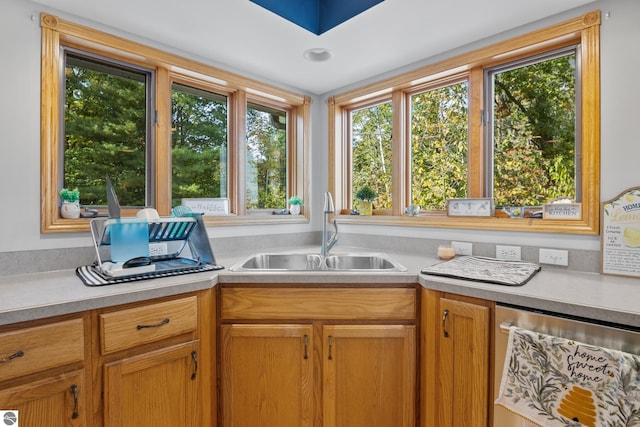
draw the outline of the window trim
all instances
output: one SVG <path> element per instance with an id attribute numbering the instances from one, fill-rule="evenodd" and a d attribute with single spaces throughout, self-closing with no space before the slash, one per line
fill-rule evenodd
<path id="1" fill-rule="evenodd" d="M 580 234 L 598 234 L 600 210 L 600 66 L 599 34 L 600 11 L 593 11 L 573 19 L 444 60 L 401 75 L 367 85 L 329 98 L 329 188 L 334 194 L 341 222 L 367 224 L 420 226 L 488 230 L 521 231 Z M 415 217 L 402 216 L 408 195 L 408 184 L 407 145 L 407 96 L 421 85 L 435 84 L 442 79 L 469 78 L 469 170 L 468 197 L 482 197 L 485 186 L 484 169 L 484 130 L 481 120 L 484 96 L 483 82 L 484 69 L 578 43 L 581 47 L 581 103 L 578 107 L 581 117 L 579 131 L 582 137 L 582 220 L 552 220 L 544 219 L 509 220 L 500 217 L 484 218 L 463 218 L 447 217 L 445 212 L 434 212 Z M 350 177 L 346 168 L 349 163 L 348 113 L 353 107 L 384 95 L 391 96 L 393 104 L 394 146 L 393 150 L 394 164 L 393 207 L 391 215 L 353 216 L 348 214 L 350 203 Z"/>
<path id="2" fill-rule="evenodd" d="M 65 104 L 60 99 L 61 45 L 155 70 L 155 107 L 158 119 L 154 129 L 155 169 L 151 180 L 157 209 L 161 216 L 170 215 L 171 206 L 171 81 L 179 81 L 221 91 L 229 96 L 229 158 L 234 160 L 229 163 L 229 194 L 233 216 L 205 217 L 206 226 L 224 225 L 302 223 L 310 221 L 308 210 L 303 209 L 302 215 L 292 216 L 266 215 L 243 215 L 244 199 L 237 199 L 244 191 L 242 157 L 245 135 L 245 113 L 247 99 L 269 104 L 286 109 L 291 122 L 288 137 L 289 142 L 287 197 L 297 195 L 309 201 L 310 141 L 310 97 L 298 94 L 129 40 L 64 20 L 52 14 L 41 13 L 42 45 L 41 80 L 41 233 L 89 231 L 89 219 L 63 219 L 59 213 L 59 187 L 63 174 L 59 155 L 63 138 L 60 134 L 60 113 Z M 136 211 L 124 209 L 123 216 L 134 215 Z"/>

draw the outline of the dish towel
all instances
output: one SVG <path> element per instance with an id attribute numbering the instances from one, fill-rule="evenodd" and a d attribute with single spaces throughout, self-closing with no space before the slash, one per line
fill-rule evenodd
<path id="1" fill-rule="evenodd" d="M 640 356 L 560 338 L 511 327 L 509 333 L 509 341 L 499 394 L 496 403 L 540 426 L 547 427 L 625 427 L 640 426 Z"/>

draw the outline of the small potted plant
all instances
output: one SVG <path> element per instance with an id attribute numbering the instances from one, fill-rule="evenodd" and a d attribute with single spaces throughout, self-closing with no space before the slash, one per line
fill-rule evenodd
<path id="1" fill-rule="evenodd" d="M 304 204 L 301 198 L 297 196 L 293 196 L 288 200 L 289 206 L 290 204 L 289 210 L 292 215 L 296 215 L 300 214 L 301 210 L 301 206 Z"/>
<path id="2" fill-rule="evenodd" d="M 357 191 L 355 195 L 359 202 L 359 211 L 360 215 L 372 215 L 372 202 L 377 196 L 376 192 L 368 186 L 366 185 Z"/>
<path id="3" fill-rule="evenodd" d="M 80 217 L 80 207 L 79 203 L 80 193 L 78 189 L 70 190 L 64 187 L 59 193 L 62 203 L 60 209 L 61 216 L 64 218 L 68 218 L 75 219 Z"/>

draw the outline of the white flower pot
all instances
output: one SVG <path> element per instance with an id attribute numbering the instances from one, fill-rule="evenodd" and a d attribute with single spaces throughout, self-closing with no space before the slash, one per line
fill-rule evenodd
<path id="1" fill-rule="evenodd" d="M 80 211 L 81 213 L 80 207 L 78 202 L 63 202 L 60 208 L 60 213 L 63 218 L 76 219 L 80 217 Z"/>
<path id="2" fill-rule="evenodd" d="M 291 204 L 289 210 L 291 215 L 299 215 L 301 211 L 301 205 L 297 204 Z"/>

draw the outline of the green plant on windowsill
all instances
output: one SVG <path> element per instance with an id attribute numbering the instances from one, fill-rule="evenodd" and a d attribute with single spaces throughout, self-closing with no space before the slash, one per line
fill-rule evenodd
<path id="1" fill-rule="evenodd" d="M 80 194 L 79 190 L 77 188 L 73 190 L 70 190 L 66 188 L 63 188 L 60 192 L 59 194 L 61 198 L 64 202 L 74 203 L 79 202 Z"/>
<path id="2" fill-rule="evenodd" d="M 292 205 L 298 205 L 302 206 L 304 204 L 302 199 L 301 198 L 297 196 L 292 196 L 288 201 L 289 204 Z"/>
<path id="3" fill-rule="evenodd" d="M 372 201 L 377 197 L 377 193 L 372 189 L 368 186 L 365 185 L 356 192 L 355 197 L 360 201 L 359 206 L 359 215 L 372 215 Z"/>
<path id="4" fill-rule="evenodd" d="M 289 210 L 290 214 L 295 215 L 299 215 L 301 211 L 301 206 L 303 205 L 303 201 L 300 197 L 296 196 L 292 196 L 288 201 L 289 205 Z"/>
<path id="5" fill-rule="evenodd" d="M 60 215 L 64 218 L 75 219 L 80 217 L 80 207 L 79 203 L 80 193 L 78 189 L 71 190 L 64 188 L 59 193 L 62 203 L 60 209 Z"/>

